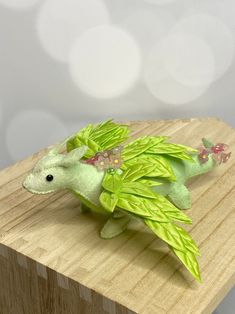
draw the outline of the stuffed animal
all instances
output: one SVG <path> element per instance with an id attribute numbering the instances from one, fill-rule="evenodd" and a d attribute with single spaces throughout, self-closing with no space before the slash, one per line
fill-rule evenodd
<path id="1" fill-rule="evenodd" d="M 80 200 L 82 204 L 82 211 L 90 210 L 111 215 L 100 232 L 100 236 L 105 239 L 115 237 L 124 231 L 132 218 L 139 219 L 157 236 L 166 242 L 173 252 L 197 280 L 201 280 L 200 271 L 196 256 L 200 254 L 198 247 L 189 234 L 181 227 L 176 224 L 177 222 L 189 224 L 191 220 L 181 209 L 191 208 L 190 194 L 185 184 L 189 178 L 205 173 L 213 169 L 216 165 L 227 161 L 231 154 L 226 152 L 228 146 L 222 143 L 214 144 L 203 138 L 203 145 L 197 149 L 182 145 L 169 143 L 167 136 L 144 136 L 131 141 L 129 126 L 115 123 L 111 120 L 107 121 L 96 125 L 90 124 L 55 147 L 44 157 L 38 162 L 23 183 L 23 187 L 33 194 L 44 194 L 54 192 L 63 189 L 67 189 L 75 194 Z M 67 153 L 60 153 L 66 147 Z"/>

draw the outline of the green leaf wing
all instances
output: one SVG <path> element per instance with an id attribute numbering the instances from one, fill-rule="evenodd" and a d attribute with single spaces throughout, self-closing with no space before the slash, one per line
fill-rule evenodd
<path id="1" fill-rule="evenodd" d="M 133 194 L 133 195 L 142 196 L 146 198 L 148 198 L 157 199 L 158 197 L 156 193 L 151 189 L 147 186 L 142 183 L 134 181 L 135 182 L 123 182 L 121 190 L 122 193 Z"/>
<path id="2" fill-rule="evenodd" d="M 152 171 L 154 171 L 155 167 L 155 165 L 154 164 L 144 163 L 143 164 L 139 163 L 140 164 L 135 164 L 128 166 L 121 176 L 123 180 L 127 182 L 130 181 L 135 181 L 145 176 L 151 175 Z"/>
<path id="3" fill-rule="evenodd" d="M 165 158 L 161 155 L 147 154 L 144 153 L 136 157 L 125 162 L 124 163 L 124 168 L 128 169 L 129 166 L 140 164 L 145 165 L 149 165 L 154 166 L 154 169 L 147 173 L 146 176 L 153 177 L 162 177 L 167 178 L 171 180 L 175 180 L 176 178 L 170 163 L 169 159 Z"/>
<path id="4" fill-rule="evenodd" d="M 152 187 L 162 185 L 162 183 L 157 181 L 153 178 L 141 178 L 139 179 L 135 182 L 139 182 L 149 187 Z"/>
<path id="5" fill-rule="evenodd" d="M 120 190 L 122 186 L 123 182 L 121 177 L 117 173 L 111 174 L 107 172 L 106 173 L 102 182 L 102 185 L 107 191 L 112 192 L 117 194 Z"/>
<path id="6" fill-rule="evenodd" d="M 116 194 L 108 192 L 109 191 L 103 191 L 100 196 L 99 199 L 101 204 L 107 211 L 112 212 L 113 212 L 117 204 L 118 200 L 118 196 Z"/>
<path id="7" fill-rule="evenodd" d="M 200 282 L 202 282 L 199 265 L 194 253 L 193 253 L 189 251 L 184 251 L 178 250 L 172 247 L 170 247 L 171 249 L 175 254 L 181 261 L 184 265 L 196 279 Z"/>
<path id="8" fill-rule="evenodd" d="M 122 153 L 122 157 L 124 161 L 130 160 L 131 159 L 143 153 L 147 150 L 151 148 L 152 146 L 156 146 L 157 145 L 169 137 L 163 136 L 143 136 L 145 137 L 141 137 L 131 142 L 125 146 L 123 151 Z"/>
<path id="9" fill-rule="evenodd" d="M 143 220 L 147 226 L 160 238 L 166 242 L 167 242 L 170 248 L 176 255 L 190 272 L 198 281 L 201 281 L 200 270 L 197 260 L 196 255 L 199 255 L 199 251 L 197 247 L 192 246 L 193 241 L 189 235 L 185 236 L 186 231 L 171 223 L 158 223 L 148 219 Z"/>
<path id="10" fill-rule="evenodd" d="M 170 201 L 163 196 L 159 194 L 157 194 L 157 199 L 152 201 L 154 202 L 153 203 L 156 207 L 160 207 L 162 211 L 166 214 L 169 219 L 173 221 L 177 221 L 189 224 L 193 223 L 192 222 L 192 220 L 185 214 L 179 209 L 173 205 Z"/>
<path id="11" fill-rule="evenodd" d="M 180 160 L 193 160 L 192 154 L 198 151 L 189 147 L 166 142 L 167 137 L 163 136 L 144 136 L 125 145 L 121 153 L 123 163 L 120 170 L 112 173 L 106 172 L 102 184 L 103 190 L 99 198 L 102 206 L 109 212 L 113 212 L 120 209 L 141 220 L 159 237 L 167 243 L 176 256 L 177 256 L 196 279 L 200 280 L 200 272 L 196 256 L 199 255 L 199 250 L 196 244 L 188 233 L 183 229 L 175 224 L 175 222 L 191 223 L 191 219 L 176 207 L 167 199 L 163 196 L 156 193 L 152 190 L 153 186 L 158 185 L 157 178 L 164 178 L 171 181 L 176 180 L 171 164 L 171 158 L 176 158 Z M 90 124 L 81 130 L 67 142 L 67 152 L 84 145 L 89 146 L 84 158 L 89 158 L 93 156 L 98 152 L 110 149 L 124 143 L 128 138 L 129 134 L 129 130 L 128 126 L 114 123 L 111 120 L 95 125 Z"/>
<path id="12" fill-rule="evenodd" d="M 135 195 L 124 193 L 120 193 L 117 204 L 118 207 L 125 210 L 133 215 L 138 217 L 141 218 L 147 218 L 151 220 L 152 219 L 158 222 L 166 222 L 170 220 L 160 211 L 162 210 L 156 210 L 156 207 L 154 208 L 150 199 L 145 198 Z"/>
<path id="13" fill-rule="evenodd" d="M 158 145 L 150 147 L 145 153 L 150 154 L 155 154 L 159 155 L 172 157 L 183 160 L 188 160 L 193 162 L 194 161 L 191 155 L 198 151 L 194 149 L 193 148 L 178 144 L 168 143 L 159 143 Z"/>
<path id="14" fill-rule="evenodd" d="M 184 152 L 188 151 L 191 152 L 198 151 L 194 149 L 193 148 L 178 144 L 168 143 L 160 143 L 151 147 L 146 150 L 146 153 L 157 154 L 175 154 L 180 152 Z"/>
<path id="15" fill-rule="evenodd" d="M 96 125 L 89 124 L 85 128 L 81 129 L 78 133 L 67 142 L 67 150 L 68 152 L 83 145 L 89 146 L 84 158 L 89 158 L 95 155 L 97 152 L 105 150 L 110 149 L 117 146 L 122 143 L 128 139 L 129 131 L 128 126 L 114 123 L 111 119 L 107 121 Z"/>
<path id="16" fill-rule="evenodd" d="M 185 230 L 174 223 L 176 221 L 187 223 L 191 223 L 191 219 L 176 207 L 167 199 L 165 197 L 154 192 L 151 187 L 143 183 L 143 177 L 152 169 L 148 168 L 140 167 L 140 165 L 132 165 L 125 170 L 121 175 L 117 173 L 106 173 L 103 182 L 104 191 L 100 194 L 100 201 L 103 207 L 110 212 L 120 209 L 140 219 L 160 238 L 168 244 L 170 248 L 197 280 L 200 280 L 200 271 L 196 257 L 196 255 L 200 254 L 198 247 L 191 237 Z"/>

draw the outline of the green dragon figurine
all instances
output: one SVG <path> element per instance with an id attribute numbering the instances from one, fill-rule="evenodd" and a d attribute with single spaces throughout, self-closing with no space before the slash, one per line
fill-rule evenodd
<path id="1" fill-rule="evenodd" d="M 54 148 L 44 157 L 39 161 L 23 183 L 23 187 L 32 193 L 43 194 L 54 192 L 63 189 L 67 189 L 73 192 L 80 200 L 82 204 L 82 211 L 92 210 L 101 213 L 111 214 L 99 234 L 104 239 L 115 237 L 124 231 L 132 218 L 138 218 L 160 238 L 165 241 L 174 253 L 197 280 L 201 281 L 200 271 L 196 256 L 200 254 L 198 247 L 189 234 L 174 222 L 187 223 L 192 223 L 190 218 L 180 210 L 190 208 L 190 194 L 185 184 L 189 178 L 206 172 L 214 168 L 216 164 L 224 162 L 230 157 L 231 153 L 225 153 L 227 145 L 220 143 L 216 145 L 203 138 L 203 145 L 199 150 L 182 145 L 169 143 L 167 136 L 144 136 L 131 141 L 129 126 L 115 123 L 111 119 L 105 122 L 95 125 L 90 124 Z M 65 146 L 67 149 L 67 153 L 60 152 Z"/>

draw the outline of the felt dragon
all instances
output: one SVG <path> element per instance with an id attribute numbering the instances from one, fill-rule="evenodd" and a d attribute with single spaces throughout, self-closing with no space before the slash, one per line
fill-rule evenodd
<path id="1" fill-rule="evenodd" d="M 32 193 L 39 194 L 44 194 L 57 191 L 61 189 L 67 189 L 73 192 L 80 200 L 82 204 L 82 211 L 92 210 L 101 213 L 109 213 L 109 218 L 100 232 L 100 236 L 105 239 L 115 237 L 124 231 L 133 217 L 139 219 L 157 236 L 167 243 L 169 247 L 196 279 L 201 282 L 200 270 L 196 256 L 200 254 L 199 249 L 191 236 L 176 222 L 190 224 L 191 220 L 181 209 L 190 208 L 190 194 L 185 184 L 188 179 L 213 169 L 216 165 L 227 161 L 231 154 L 226 152 L 228 146 L 222 143 L 214 144 L 203 138 L 203 145 L 198 149 L 168 142 L 168 136 L 145 136 L 132 140 L 130 136 L 130 130 L 128 126 L 109 120 L 96 125 L 90 124 L 49 151 L 47 155 L 37 162 L 31 173 L 27 176 L 22 186 Z M 66 152 L 60 152 L 65 148 Z"/>

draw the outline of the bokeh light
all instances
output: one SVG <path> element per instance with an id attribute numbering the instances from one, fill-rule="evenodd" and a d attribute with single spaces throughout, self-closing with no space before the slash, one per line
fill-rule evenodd
<path id="1" fill-rule="evenodd" d="M 158 5 L 160 6 L 169 4 L 178 0 L 143 0 L 146 2 L 153 4 Z"/>
<path id="2" fill-rule="evenodd" d="M 161 8 L 157 8 L 154 10 L 140 9 L 133 12 L 128 17 L 121 21 L 121 26 L 127 30 L 133 35 L 140 45 L 144 52 L 148 51 L 152 45 L 165 36 L 167 36 L 167 34 L 173 25 L 174 25 L 175 19 L 172 14 L 168 11 Z"/>
<path id="3" fill-rule="evenodd" d="M 172 34 L 167 37 L 163 40 L 161 44 L 161 48 L 163 51 L 163 61 L 167 70 L 171 75 L 174 79 L 180 83 L 191 86 L 203 86 L 212 82 L 214 77 L 214 57 L 211 50 L 210 46 L 204 41 L 198 37 L 194 36 L 189 33 L 180 32 L 178 33 Z"/>
<path id="4" fill-rule="evenodd" d="M 0 0 L 0 5 L 2 5 L 6 7 L 18 9 L 26 9 L 31 7 L 41 0 Z"/>
<path id="5" fill-rule="evenodd" d="M 50 113 L 45 111 L 33 110 L 26 110 L 17 115 L 12 118 L 7 126 L 6 133 L 6 144 L 9 154 L 14 161 L 24 158 L 33 153 L 38 151 L 43 148 L 56 142 L 60 141 L 64 138 L 69 135 L 67 129 L 60 119 L 54 115 Z"/>
<path id="6" fill-rule="evenodd" d="M 130 35 L 120 28 L 113 26 L 100 26 L 88 30 L 81 35 L 74 44 L 71 51 L 69 66 L 74 81 L 82 91 L 94 97 L 101 98 L 108 98 L 117 96 L 123 94 L 133 86 L 137 79 L 138 79 L 141 67 L 141 57 L 139 49 L 134 40 Z"/>
<path id="7" fill-rule="evenodd" d="M 152 94 L 158 99 L 166 103 L 174 105 L 180 105 L 194 100 L 204 93 L 208 87 L 209 83 L 207 84 L 195 86 L 187 84 L 188 85 L 183 84 L 179 79 L 177 80 L 172 75 L 169 71 L 169 63 L 168 65 L 169 51 L 165 49 L 170 47 L 166 40 L 168 39 L 164 39 L 155 45 L 151 51 L 146 61 L 144 72 L 144 80 L 147 87 Z M 192 76 L 194 81 L 198 78 L 198 72 L 195 73 L 197 74 Z M 174 55 L 175 50 L 170 52 Z M 184 72 L 185 73 L 191 73 L 188 71 Z M 174 70 L 178 70 L 177 66 Z M 174 73 L 178 73 L 177 71 Z"/>
<path id="8" fill-rule="evenodd" d="M 196 12 L 200 14 L 203 13 L 219 18 L 222 22 L 231 27 L 231 28 L 234 32 L 235 26 L 235 4 L 234 0 L 196 0 L 198 1 L 194 1 L 193 6 L 189 5 L 186 12 L 188 16 L 191 12 L 195 13 Z"/>
<path id="9" fill-rule="evenodd" d="M 50 56 L 60 61 L 67 61 L 70 49 L 75 39 L 87 29 L 99 25 L 108 24 L 110 20 L 108 11 L 103 1 L 101 0 L 47 0 L 42 6 L 37 19 L 37 27 L 40 40 L 44 48 Z"/>
<path id="10" fill-rule="evenodd" d="M 234 36 L 230 29 L 222 22 L 218 18 L 204 14 L 195 14 L 197 15 L 192 15 L 181 20 L 176 24 L 172 30 L 173 33 L 177 33 L 186 30 L 191 34 L 199 37 L 203 39 L 210 47 L 212 51 L 214 57 L 215 67 L 215 71 L 213 79 L 217 79 L 224 74 L 231 64 L 234 56 Z M 195 47 L 195 51 L 199 52 L 199 47 Z M 206 54 L 204 60 L 204 62 L 206 58 Z M 207 67 L 208 70 L 208 64 Z"/>

